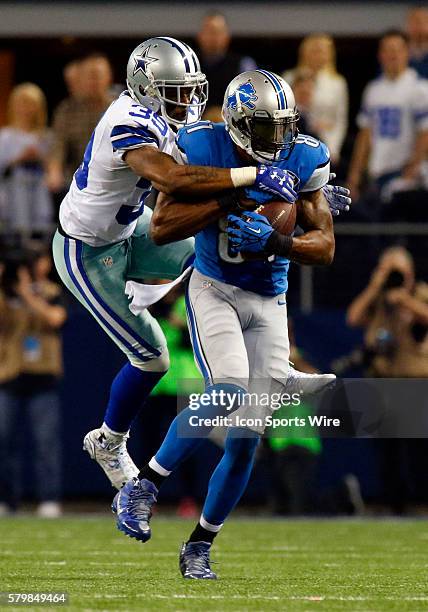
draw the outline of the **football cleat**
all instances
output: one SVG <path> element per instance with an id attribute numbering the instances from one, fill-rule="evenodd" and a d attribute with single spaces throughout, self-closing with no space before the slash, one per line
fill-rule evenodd
<path id="1" fill-rule="evenodd" d="M 182 576 L 186 579 L 208 579 L 213 580 L 217 579 L 217 575 L 211 570 L 210 563 L 210 551 L 211 545 L 210 543 L 201 541 L 202 542 L 191 542 L 183 543 L 180 553 L 179 560 L 179 565 Z"/>
<path id="2" fill-rule="evenodd" d="M 127 482 L 138 475 L 139 471 L 127 451 L 126 442 L 128 438 L 128 434 L 108 434 L 101 428 L 90 431 L 85 437 L 83 443 L 83 448 L 90 456 L 94 460 L 101 466 L 111 483 L 117 489 L 119 489 Z"/>
<path id="3" fill-rule="evenodd" d="M 331 386 L 333 386 L 336 380 L 336 375 L 332 373 L 324 374 L 312 374 L 298 371 L 293 366 L 290 361 L 289 366 L 288 375 L 285 387 L 288 394 L 299 393 L 297 394 L 303 393 L 307 395 L 312 395 L 326 389 Z"/>
<path id="4" fill-rule="evenodd" d="M 112 511 L 117 514 L 117 528 L 127 535 L 140 541 L 145 542 L 149 540 L 151 536 L 150 521 L 152 514 L 152 508 L 157 500 L 158 489 L 152 482 L 146 479 L 139 480 L 135 478 L 125 484 L 115 497 L 112 504 Z"/>

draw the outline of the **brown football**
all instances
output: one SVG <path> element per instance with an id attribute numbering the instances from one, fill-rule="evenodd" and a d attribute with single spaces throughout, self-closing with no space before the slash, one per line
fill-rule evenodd
<path id="1" fill-rule="evenodd" d="M 284 235 L 289 235 L 294 231 L 296 223 L 296 205 L 287 202 L 283 200 L 272 201 L 260 206 L 254 211 L 265 216 L 269 221 L 275 230 Z M 266 256 L 242 252 L 242 256 L 247 260 L 252 259 L 264 259 Z M 250 201 L 246 199 L 241 202 L 248 205 Z M 240 214 L 245 219 L 245 211 Z"/>
<path id="2" fill-rule="evenodd" d="M 289 235 L 294 231 L 296 223 L 296 205 L 282 200 L 271 201 L 261 205 L 254 210 L 256 212 L 267 217 L 274 229 L 284 235 Z M 243 197 L 240 202 L 245 206 L 249 206 L 253 201 Z M 245 211 L 240 214 L 245 219 Z"/>
<path id="3" fill-rule="evenodd" d="M 296 223 L 296 206 L 293 204 L 280 200 L 282 201 L 275 201 L 269 202 L 257 208 L 256 212 L 267 217 L 274 229 L 284 235 L 289 235 L 294 231 Z"/>

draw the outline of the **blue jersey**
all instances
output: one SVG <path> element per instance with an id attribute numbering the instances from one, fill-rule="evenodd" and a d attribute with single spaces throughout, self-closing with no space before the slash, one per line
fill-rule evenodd
<path id="1" fill-rule="evenodd" d="M 196 235 L 195 250 L 196 256 L 195 267 L 201 273 L 221 281 L 263 295 L 272 296 L 287 292 L 287 280 L 289 260 L 282 257 L 272 256 L 267 260 L 245 261 L 240 254 L 230 255 L 226 227 L 226 218 L 209 225 Z M 227 132 L 223 123 L 213 123 L 206 120 L 194 125 L 180 130 L 177 138 L 178 146 L 185 154 L 189 164 L 196 165 L 231 168 L 245 165 L 237 154 L 236 148 Z M 274 164 L 295 173 L 299 180 L 297 188 L 298 192 L 318 190 L 328 182 L 329 170 L 329 153 L 327 147 L 319 141 L 309 136 L 300 135 L 288 159 Z M 272 196 L 253 188 L 248 188 L 247 193 L 249 197 L 260 203 L 272 200 Z"/>

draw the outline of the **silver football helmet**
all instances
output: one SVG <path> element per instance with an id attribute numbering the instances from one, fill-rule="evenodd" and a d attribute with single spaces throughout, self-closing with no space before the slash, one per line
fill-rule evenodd
<path id="1" fill-rule="evenodd" d="M 131 54 L 127 66 L 127 89 L 134 100 L 161 114 L 170 125 L 181 126 L 187 123 L 192 123 L 199 120 L 205 108 L 208 96 L 208 84 L 205 74 L 201 73 L 199 61 L 194 51 L 186 44 L 174 38 L 161 36 L 149 39 L 137 46 Z"/>
<path id="2" fill-rule="evenodd" d="M 294 95 L 289 85 L 279 76 L 274 73 L 264 70 L 250 70 L 242 73 L 233 79 L 228 86 L 225 94 L 222 112 L 226 127 L 234 143 L 245 151 L 254 159 L 262 163 L 272 162 L 287 158 L 291 153 L 298 135 L 297 122 L 299 118 L 299 114 L 296 108 Z"/>

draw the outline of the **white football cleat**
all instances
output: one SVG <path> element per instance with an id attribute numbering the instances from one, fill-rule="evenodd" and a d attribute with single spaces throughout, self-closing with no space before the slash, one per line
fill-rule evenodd
<path id="1" fill-rule="evenodd" d="M 139 470 L 132 460 L 127 450 L 126 444 L 129 434 L 117 434 L 109 432 L 102 427 L 91 431 L 85 436 L 83 443 L 83 449 L 89 453 L 90 457 L 98 463 L 104 471 L 111 483 L 113 487 L 119 490 L 128 481 L 138 476 Z"/>
<path id="2" fill-rule="evenodd" d="M 289 365 L 288 376 L 285 387 L 287 391 L 290 395 L 294 393 L 310 395 L 315 394 L 327 388 L 328 386 L 333 385 L 336 379 L 336 375 L 332 373 L 324 374 L 312 374 L 303 372 L 296 370 L 290 362 Z"/>

